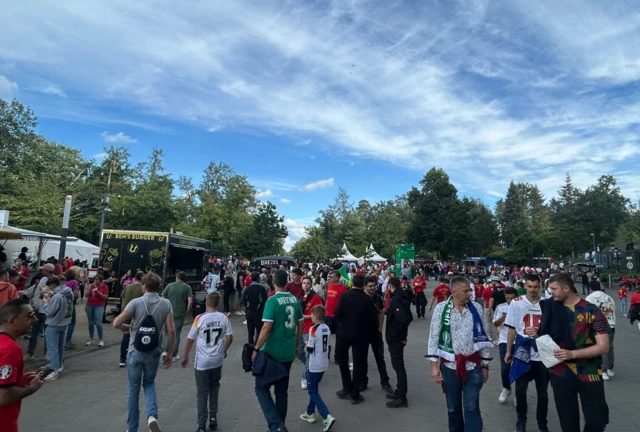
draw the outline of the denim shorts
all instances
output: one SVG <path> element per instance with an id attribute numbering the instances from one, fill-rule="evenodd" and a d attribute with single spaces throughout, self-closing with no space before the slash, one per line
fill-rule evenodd
<path id="1" fill-rule="evenodd" d="M 240 288 L 235 289 L 237 290 L 237 296 L 238 300 L 241 300 L 243 297 L 243 290 Z"/>

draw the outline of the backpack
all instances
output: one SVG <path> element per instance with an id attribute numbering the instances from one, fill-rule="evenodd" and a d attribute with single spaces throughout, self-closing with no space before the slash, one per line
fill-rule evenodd
<path id="1" fill-rule="evenodd" d="M 148 352 L 158 347 L 159 345 L 159 336 L 160 331 L 152 315 L 157 309 L 160 304 L 159 301 L 152 313 L 149 313 L 146 303 L 143 298 L 142 302 L 144 305 L 147 315 L 137 329 L 134 341 L 134 346 L 136 350 L 143 352 Z"/>

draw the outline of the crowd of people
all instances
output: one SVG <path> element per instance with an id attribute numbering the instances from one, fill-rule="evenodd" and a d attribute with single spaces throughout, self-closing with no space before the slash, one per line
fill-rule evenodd
<path id="1" fill-rule="evenodd" d="M 586 299 L 579 296 L 575 280 L 583 281 L 582 274 L 573 275 L 562 267 L 471 266 L 452 263 L 389 265 L 340 263 L 253 268 L 241 260 L 218 261 L 211 265 L 202 283 L 206 296 L 206 310 L 195 318 L 187 336 L 181 363 L 186 369 L 195 344 L 194 366 L 197 401 L 197 432 L 216 428 L 222 363 L 234 339 L 229 314 L 244 315 L 248 338 L 243 349 L 243 363 L 255 376 L 255 392 L 270 432 L 285 432 L 291 364 L 297 359 L 302 365 L 299 385 L 309 393 L 309 405 L 299 418 L 308 423 L 316 423 L 316 409 L 326 432 L 337 422 L 321 396 L 321 381 L 332 360 L 339 367 L 341 383 L 336 396 L 355 405 L 366 402 L 362 393 L 369 388 L 368 354 L 370 346 L 377 365 L 381 390 L 385 392 L 389 409 L 409 407 L 409 382 L 404 362 L 409 327 L 414 318 L 425 319 L 427 306 L 432 314 L 427 349 L 433 381 L 443 388 L 448 409 L 450 432 L 483 431 L 479 400 L 482 385 L 488 380 L 493 347 L 498 346 L 502 389 L 497 402 L 506 404 L 515 385 L 516 432 L 526 431 L 528 419 L 527 386 L 533 380 L 537 396 L 536 420 L 538 431 L 547 432 L 548 388 L 550 383 L 563 432 L 580 431 L 579 398 L 587 431 L 603 431 L 609 421 L 603 381 L 615 377 L 613 347 L 617 315 L 636 321 L 640 312 L 640 285 L 632 278 L 621 281 L 618 291 L 622 309 L 619 313 L 596 274 L 587 275 L 589 293 Z M 42 265 L 42 275 L 18 291 L 6 272 L 0 272 L 0 280 L 14 286 L 11 296 L 0 308 L 0 357 L 16 366 L 0 373 L 0 412 L 15 415 L 16 426 L 20 400 L 38 390 L 43 382 L 56 380 L 64 369 L 64 351 L 78 299 L 82 273 L 71 266 L 58 276 L 54 263 Z M 166 369 L 179 360 L 180 332 L 186 316 L 194 307 L 193 291 L 182 272 L 177 272 L 176 281 L 163 288 L 159 276 L 139 271 L 127 273 L 122 279 L 122 311 L 112 324 L 123 332 L 119 366 L 128 368 L 128 432 L 138 431 L 140 389 L 144 389 L 147 425 L 152 432 L 160 431 L 154 378 L 161 361 Z M 88 288 L 85 307 L 89 324 L 89 342 L 102 346 L 102 321 L 109 288 L 105 282 L 114 282 L 112 269 L 105 265 Z M 44 372 L 23 375 L 24 361 L 32 358 L 38 334 L 44 324 L 48 366 Z M 549 337 L 556 345 L 553 366 L 544 365 L 535 342 Z M 15 340 L 31 332 L 29 351 L 24 355 Z M 396 380 L 392 388 L 384 353 L 387 348 Z M 437 283 L 429 299 L 425 293 L 432 277 Z M 634 290 L 627 309 L 628 290 Z"/>

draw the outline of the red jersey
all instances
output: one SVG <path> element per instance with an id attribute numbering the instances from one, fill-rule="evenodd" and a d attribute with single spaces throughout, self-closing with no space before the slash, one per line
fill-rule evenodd
<path id="1" fill-rule="evenodd" d="M 417 278 L 413 280 L 414 292 L 415 294 L 423 292 L 426 288 L 427 287 L 427 283 L 425 279 L 421 278 Z"/>
<path id="2" fill-rule="evenodd" d="M 89 290 L 89 294 L 86 301 L 86 304 L 96 307 L 104 307 L 106 300 L 100 297 L 97 294 L 93 295 L 93 286 L 91 286 Z M 105 284 L 101 284 L 97 289 L 101 294 L 108 296 L 109 292 L 109 288 Z"/>
<path id="3" fill-rule="evenodd" d="M 640 304 L 640 294 L 639 292 L 635 292 L 632 296 L 630 300 L 630 303 L 631 305 L 636 304 Z"/>
<path id="4" fill-rule="evenodd" d="M 624 287 L 620 287 L 618 291 L 619 298 L 620 300 L 628 298 L 627 297 L 627 289 Z"/>
<path id="5" fill-rule="evenodd" d="M 473 286 L 474 284 L 475 297 L 479 299 L 480 298 L 483 296 L 484 289 L 484 285 L 480 283 L 475 284 L 474 282 Z"/>
<path id="6" fill-rule="evenodd" d="M 246 287 L 250 286 L 253 282 L 250 275 L 247 275 L 244 279 L 244 281 L 243 282 L 245 287 Z"/>
<path id="7" fill-rule="evenodd" d="M 302 299 L 303 305 L 303 316 L 311 315 L 311 308 L 316 305 L 322 305 L 322 301 L 319 295 L 315 294 L 309 301 L 306 301 L 307 297 L 305 294 Z M 312 319 L 305 317 L 303 323 L 303 334 L 308 333 L 310 329 L 313 325 Z"/>
<path id="8" fill-rule="evenodd" d="M 289 282 L 285 287 L 285 291 L 289 292 L 290 293 L 298 299 L 302 298 L 304 294 L 304 292 L 302 288 L 302 283 Z"/>
<path id="9" fill-rule="evenodd" d="M 450 288 L 446 285 L 440 285 L 434 289 L 433 295 L 437 300 L 436 304 L 437 304 L 444 301 L 450 297 L 451 296 L 451 292 Z"/>
<path id="10" fill-rule="evenodd" d="M 335 309 L 338 303 L 339 297 L 347 290 L 345 285 L 341 284 L 329 284 L 326 291 L 326 316 L 333 317 L 335 314 Z"/>
<path id="11" fill-rule="evenodd" d="M 13 386 L 24 387 L 25 385 L 23 374 L 24 372 L 24 361 L 21 347 L 16 342 L 13 338 L 6 334 L 0 334 L 0 387 L 9 387 Z M 2 420 L 2 432 L 18 432 L 18 421 L 21 405 L 21 401 L 17 401 L 0 407 L 0 417 Z"/>
<path id="12" fill-rule="evenodd" d="M 481 295 L 484 301 L 484 304 L 485 308 L 489 308 L 490 299 L 491 299 L 492 290 L 492 286 L 489 286 L 484 288 Z"/>
<path id="13" fill-rule="evenodd" d="M 21 270 L 16 269 L 14 266 L 14 270 L 18 271 L 18 272 L 22 277 L 19 277 L 18 280 L 15 285 L 16 289 L 20 291 L 25 289 L 26 281 L 28 280 L 29 276 L 29 271 L 27 268 L 23 266 Z M 25 276 L 26 279 L 21 278 Z"/>

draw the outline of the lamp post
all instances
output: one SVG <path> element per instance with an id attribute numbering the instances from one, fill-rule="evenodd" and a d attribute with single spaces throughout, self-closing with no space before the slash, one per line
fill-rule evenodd
<path id="1" fill-rule="evenodd" d="M 593 245 L 593 249 L 592 249 L 595 253 L 596 248 L 595 247 L 595 234 L 593 233 L 591 233 Z M 596 262 L 596 259 L 592 256 L 594 263 Z"/>
<path id="2" fill-rule="evenodd" d="M 60 242 L 58 261 L 62 262 L 65 257 L 66 245 L 68 234 L 70 215 L 72 200 L 73 199 L 71 190 L 76 181 L 83 175 L 87 167 L 84 167 L 80 172 L 76 178 L 72 181 L 66 193 L 61 235 Z"/>
<path id="3" fill-rule="evenodd" d="M 112 174 L 115 168 L 116 160 L 116 156 L 114 155 L 111 166 L 109 171 L 108 178 L 107 186 L 102 202 L 102 209 L 100 222 L 99 245 L 99 249 L 102 249 L 102 245 L 103 239 L 102 233 L 104 226 L 105 214 L 107 210 L 109 201 L 109 195 L 108 195 L 110 187 Z"/>

